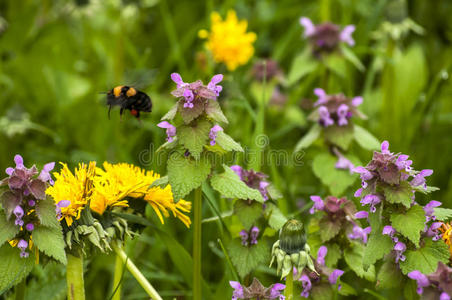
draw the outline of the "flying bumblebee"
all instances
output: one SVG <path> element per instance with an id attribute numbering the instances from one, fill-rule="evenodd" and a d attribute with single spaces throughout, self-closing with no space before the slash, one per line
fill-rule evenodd
<path id="1" fill-rule="evenodd" d="M 107 94 L 107 105 L 109 105 L 108 115 L 110 119 L 110 113 L 112 106 L 116 105 L 120 106 L 120 116 L 122 117 L 124 110 L 130 110 L 132 115 L 139 119 L 140 115 L 140 112 L 151 112 L 152 108 L 152 103 L 150 98 L 147 94 L 132 87 L 128 86 L 117 86 L 109 91 Z"/>

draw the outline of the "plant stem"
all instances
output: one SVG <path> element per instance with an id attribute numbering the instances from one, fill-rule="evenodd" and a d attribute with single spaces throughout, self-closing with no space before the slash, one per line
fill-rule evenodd
<path id="1" fill-rule="evenodd" d="M 116 242 L 111 244 L 113 249 L 129 271 L 143 288 L 150 297 L 154 300 L 162 300 L 161 296 L 157 292 L 154 288 L 130 259 L 129 259 L 127 255 L 120 244 Z"/>
<path id="2" fill-rule="evenodd" d="M 293 300 L 293 271 L 292 269 L 288 275 L 287 274 L 286 281 L 286 287 L 284 291 L 284 294 L 286 298 L 286 300 Z"/>
<path id="3" fill-rule="evenodd" d="M 114 294 L 112 298 L 112 300 L 119 300 L 121 299 L 121 295 L 122 281 L 124 270 L 124 264 L 122 260 L 119 255 L 116 255 L 115 262 L 114 280 L 113 283 L 112 291 Z"/>
<path id="4" fill-rule="evenodd" d="M 84 300 L 85 298 L 84 282 L 83 267 L 83 256 L 81 253 L 79 257 L 68 253 L 67 256 L 67 276 L 66 274 L 67 280 L 67 300 Z"/>
<path id="5" fill-rule="evenodd" d="M 25 278 L 16 286 L 15 291 L 15 300 L 24 300 L 25 298 L 26 282 L 26 278 Z"/>
<path id="6" fill-rule="evenodd" d="M 201 222 L 202 218 L 202 188 L 198 187 L 195 191 L 194 198 L 194 210 L 193 233 L 193 299 L 202 300 L 201 281 L 201 256 L 202 234 Z"/>
<path id="7" fill-rule="evenodd" d="M 330 21 L 330 1 L 332 0 L 322 0 L 320 4 L 320 13 L 322 22 L 325 22 Z"/>

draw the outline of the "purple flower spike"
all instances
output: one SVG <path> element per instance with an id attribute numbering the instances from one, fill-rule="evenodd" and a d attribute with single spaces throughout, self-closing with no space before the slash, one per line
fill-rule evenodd
<path id="1" fill-rule="evenodd" d="M 361 239 L 365 245 L 367 243 L 368 235 L 371 231 L 371 226 L 367 227 L 364 229 L 356 225 L 354 225 L 352 233 L 351 233 L 347 236 L 351 239 Z"/>
<path id="2" fill-rule="evenodd" d="M 34 224 L 32 223 L 27 223 L 25 227 L 27 231 L 32 232 L 34 229 Z"/>
<path id="3" fill-rule="evenodd" d="M 184 108 L 193 108 L 194 106 L 194 104 L 192 103 L 194 99 L 194 95 L 192 91 L 189 89 L 185 89 L 183 93 L 183 97 L 185 98 Z"/>
<path id="4" fill-rule="evenodd" d="M 248 232 L 245 230 L 241 230 L 243 231 L 240 231 L 239 235 L 241 236 L 242 242 L 241 242 L 243 246 L 248 246 L 248 242 L 249 236 Z"/>
<path id="5" fill-rule="evenodd" d="M 250 233 L 251 242 L 249 243 L 252 245 L 257 244 L 257 238 L 259 234 L 259 228 L 255 226 L 253 226 Z"/>
<path id="6" fill-rule="evenodd" d="M 176 136 L 176 127 L 172 125 L 169 122 L 165 121 L 164 121 L 157 124 L 158 127 L 166 129 L 167 139 L 168 142 L 171 142 L 175 139 L 172 137 Z"/>
<path id="7" fill-rule="evenodd" d="M 273 299 L 279 297 L 280 300 L 284 300 L 285 298 L 282 294 L 281 296 L 281 291 L 285 289 L 286 286 L 285 285 L 280 283 L 275 283 L 277 284 L 274 284 L 270 292 L 270 299 Z"/>
<path id="8" fill-rule="evenodd" d="M 322 126 L 326 127 L 330 126 L 334 124 L 334 120 L 330 117 L 330 114 L 328 110 L 325 106 L 321 106 L 318 108 L 318 112 L 320 117 L 319 121 Z"/>
<path id="9" fill-rule="evenodd" d="M 314 214 L 315 210 L 319 210 L 320 211 L 324 210 L 324 203 L 321 197 L 317 196 L 310 196 L 310 198 L 314 203 L 313 207 L 311 207 L 310 212 L 309 210 L 310 214 Z"/>
<path id="10" fill-rule="evenodd" d="M 216 142 L 217 135 L 219 131 L 223 131 L 223 129 L 222 127 L 218 125 L 214 125 L 211 129 L 209 135 L 210 141 L 210 145 L 213 146 L 217 143 Z"/>
<path id="11" fill-rule="evenodd" d="M 402 254 L 404 253 L 406 249 L 406 245 L 402 242 L 397 242 L 394 247 L 394 249 L 396 252 L 396 260 L 394 261 L 398 262 L 401 261 L 405 261 L 406 257 Z"/>
<path id="12" fill-rule="evenodd" d="M 300 23 L 304 28 L 304 36 L 307 37 L 312 36 L 315 32 L 315 27 L 311 20 L 310 19 L 306 17 L 301 17 L 299 21 Z"/>
<path id="13" fill-rule="evenodd" d="M 19 205 L 17 205 L 13 211 L 13 212 L 16 217 L 16 218 L 20 219 L 24 216 L 24 212 L 23 208 Z"/>
<path id="14" fill-rule="evenodd" d="M 229 281 L 230 286 L 234 289 L 232 297 L 232 300 L 235 300 L 244 298 L 244 290 L 240 283 L 236 281 Z"/>
<path id="15" fill-rule="evenodd" d="M 41 181 L 48 182 L 52 185 L 54 184 L 54 182 L 52 178 L 51 179 L 50 171 L 52 171 L 55 165 L 55 162 L 51 162 L 47 164 L 45 164 L 38 177 Z"/>
<path id="16" fill-rule="evenodd" d="M 179 88 L 183 87 L 187 85 L 187 83 L 184 83 L 182 79 L 180 74 L 176 73 L 172 73 L 171 75 L 171 79 L 177 84 L 177 88 Z"/>
<path id="17" fill-rule="evenodd" d="M 326 246 L 321 246 L 318 251 L 317 256 L 317 261 L 316 259 L 318 265 L 324 266 L 325 264 L 325 258 L 327 254 L 328 250 Z"/>
<path id="18" fill-rule="evenodd" d="M 420 296 L 423 292 L 423 288 L 429 286 L 430 284 L 430 283 L 427 277 L 419 271 L 417 270 L 416 270 L 407 274 L 407 276 L 411 279 L 416 280 L 418 288 L 417 287 L 417 292 Z"/>
<path id="19" fill-rule="evenodd" d="M 364 181 L 369 180 L 373 178 L 373 174 L 365 168 L 361 166 L 355 168 L 352 170 L 356 173 L 359 173 L 362 180 Z"/>
<path id="20" fill-rule="evenodd" d="M 433 240 L 436 241 L 442 238 L 442 233 L 437 230 L 442 226 L 442 222 L 433 222 L 429 228 L 428 228 L 427 232 L 427 236 L 432 237 L 433 237 Z"/>
<path id="21" fill-rule="evenodd" d="M 363 206 L 369 204 L 370 204 L 370 210 L 373 214 L 376 210 L 376 209 L 375 205 L 379 204 L 381 201 L 380 197 L 378 195 L 374 195 L 370 194 L 362 198 L 360 202 Z"/>
<path id="22" fill-rule="evenodd" d="M 16 166 L 16 168 L 20 169 L 25 168 L 24 164 L 23 163 L 23 159 L 21 155 L 17 154 L 18 155 L 15 155 L 14 159 Z"/>
<path id="23" fill-rule="evenodd" d="M 335 269 L 330 275 L 328 279 L 331 285 L 335 285 L 337 282 L 338 278 L 344 274 L 344 271 L 337 269 Z"/>
<path id="24" fill-rule="evenodd" d="M 348 25 L 341 31 L 340 36 L 340 40 L 346 43 L 350 46 L 354 46 L 355 42 L 353 38 L 352 39 L 352 34 L 355 30 L 355 26 L 353 25 Z"/>
<path id="25" fill-rule="evenodd" d="M 356 107 L 362 104 L 363 100 L 363 97 L 359 96 L 355 97 L 352 100 L 352 104 L 355 108 Z"/>
<path id="26" fill-rule="evenodd" d="M 223 75 L 221 74 L 216 74 L 218 75 L 214 75 L 209 83 L 208 82 L 207 88 L 214 92 L 216 95 L 218 97 L 223 88 L 221 87 L 223 86 L 217 85 L 217 84 L 223 80 Z"/>
<path id="27" fill-rule="evenodd" d="M 237 165 L 234 165 L 230 167 L 231 169 L 232 170 L 239 176 L 242 181 L 243 179 L 243 168 L 241 166 Z"/>
<path id="28" fill-rule="evenodd" d="M 314 88 L 314 93 L 318 98 L 317 102 L 313 105 L 316 106 L 317 106 L 325 104 L 327 102 L 328 102 L 327 96 L 328 96 L 324 90 L 320 88 L 316 88 L 315 90 Z"/>
<path id="29" fill-rule="evenodd" d="M 302 283 L 303 290 L 301 293 L 301 297 L 307 298 L 309 297 L 309 293 L 312 287 L 311 281 L 307 275 L 302 275 L 300 279 L 299 279 Z"/>
<path id="30" fill-rule="evenodd" d="M 425 177 L 429 176 L 433 174 L 433 170 L 429 169 L 425 169 L 415 176 L 411 182 L 410 182 L 412 186 L 416 186 L 423 185 L 425 189 L 427 188 L 426 183 Z"/>
<path id="31" fill-rule="evenodd" d="M 346 104 L 341 104 L 338 108 L 337 110 L 337 114 L 339 118 L 338 121 L 338 125 L 340 126 L 344 126 L 348 124 L 347 116 L 349 108 Z"/>
<path id="32" fill-rule="evenodd" d="M 369 215 L 367 211 L 357 211 L 359 212 L 355 213 L 355 218 L 358 219 L 362 219 L 366 218 L 367 219 Z"/>

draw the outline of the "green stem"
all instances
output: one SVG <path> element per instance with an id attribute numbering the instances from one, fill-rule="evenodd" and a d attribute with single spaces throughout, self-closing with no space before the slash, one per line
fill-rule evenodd
<path id="1" fill-rule="evenodd" d="M 127 269 L 138 282 L 149 296 L 154 300 L 162 300 L 161 296 L 157 292 L 154 288 L 130 259 L 128 257 L 121 245 L 116 242 L 112 243 L 113 249 L 117 255 L 126 266 Z"/>
<path id="2" fill-rule="evenodd" d="M 124 270 L 124 264 L 122 260 L 119 255 L 116 255 L 115 261 L 115 265 L 114 278 L 112 290 L 113 294 L 112 300 L 119 300 L 121 299 L 121 295 L 122 281 Z"/>
<path id="3" fill-rule="evenodd" d="M 322 0 L 320 6 L 320 13 L 322 22 L 325 22 L 330 21 L 330 4 L 331 0 Z"/>
<path id="4" fill-rule="evenodd" d="M 202 218 L 202 188 L 198 187 L 195 191 L 194 200 L 194 210 L 193 233 L 193 299 L 202 300 L 201 281 L 201 259 L 202 231 L 201 224 Z"/>
<path id="5" fill-rule="evenodd" d="M 78 257 L 68 253 L 67 256 L 67 276 L 66 274 L 67 280 L 67 300 L 84 300 L 85 298 L 84 282 L 83 265 L 83 256 L 82 254 Z"/>
<path id="6" fill-rule="evenodd" d="M 16 286 L 15 291 L 15 300 L 24 300 L 25 298 L 26 282 L 26 278 L 25 278 Z"/>
<path id="7" fill-rule="evenodd" d="M 284 294 L 286 298 L 286 300 L 293 300 L 293 270 L 291 270 L 289 274 L 286 278 L 286 287 L 284 291 Z"/>

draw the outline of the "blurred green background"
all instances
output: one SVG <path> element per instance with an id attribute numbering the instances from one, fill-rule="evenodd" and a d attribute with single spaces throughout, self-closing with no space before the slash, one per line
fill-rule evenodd
<path id="1" fill-rule="evenodd" d="M 104 0 L 53 1 L 47 0 L 0 0 L 0 170 L 10 166 L 16 153 L 22 154 L 27 165 L 34 163 L 40 166 L 49 161 L 66 162 L 73 166 L 80 162 L 89 160 L 133 163 L 165 174 L 164 160 L 152 159 L 150 153 L 165 141 L 165 131 L 155 126 L 176 100 L 168 93 L 176 86 L 169 78 L 170 72 L 179 72 L 185 80 L 190 82 L 200 78 L 207 82 L 214 73 L 225 73 L 224 91 L 220 100 L 230 124 L 226 131 L 243 145 L 252 146 L 257 103 L 250 88 L 252 65 L 265 58 L 275 59 L 285 74 L 289 74 L 300 54 L 306 49 L 307 43 L 302 37 L 303 30 L 297 20 L 302 16 L 308 16 L 316 23 L 327 20 L 343 25 L 356 24 L 356 46 L 351 49 L 366 69 L 360 70 L 350 63 L 332 62 L 336 77 L 329 82 L 328 94 L 342 92 L 349 96 L 364 95 L 364 104 L 360 107 L 369 119 L 357 122 L 381 140 L 389 140 L 392 151 L 409 154 L 413 160 L 415 169 L 434 169 L 428 183 L 441 189 L 433 194 L 433 198 L 442 201 L 445 207 L 452 207 L 452 137 L 452 88 L 450 77 L 452 62 L 452 2 L 448 0 L 423 1 L 375 0 L 331 0 L 311 1 L 303 0 L 257 1 L 235 0 L 226 1 Z M 148 228 L 140 238 L 128 244 L 129 252 L 164 297 L 189 296 L 190 274 L 177 268 L 186 258 L 179 246 L 191 250 L 191 232 L 176 220 L 169 219 L 163 227 L 155 221 L 157 229 Z M 209 28 L 211 12 L 215 10 L 224 16 L 228 9 L 235 9 L 240 19 L 248 19 L 249 30 L 256 33 L 255 56 L 248 64 L 231 73 L 221 65 L 214 66 L 197 34 L 200 29 Z M 281 90 L 288 100 L 282 105 L 268 104 L 266 108 L 265 132 L 270 138 L 269 150 L 285 150 L 291 154 L 296 143 L 313 123 L 306 118 L 310 111 L 303 106 L 303 99 L 314 99 L 312 90 L 321 84 L 319 73 L 307 74 L 297 82 L 282 84 Z M 285 214 L 295 214 L 310 194 L 326 194 L 325 190 L 309 168 L 315 146 L 305 151 L 304 165 L 264 165 L 263 169 L 283 192 L 285 200 L 279 205 Z M 127 113 L 120 122 L 118 109 L 112 111 L 112 118 L 108 119 L 104 96 L 100 94 L 119 84 L 133 85 L 151 95 L 154 105 L 152 114 L 144 114 L 140 123 Z M 217 223 L 211 222 L 204 226 L 204 275 L 219 300 L 231 295 L 227 267 L 208 263 L 222 258 L 216 240 L 219 236 Z M 114 258 L 110 256 L 100 256 L 91 262 L 86 282 L 88 299 L 108 299 Z M 389 21 L 396 25 L 408 16 L 423 28 L 423 34 L 409 32 L 395 42 L 382 37 L 382 22 Z M 125 274 L 124 299 L 144 299 L 145 295 L 136 282 Z M 64 283 L 49 283 L 60 279 L 42 273 L 34 276 L 53 287 L 53 296 L 59 287 L 64 294 Z M 364 163 L 370 159 L 371 153 L 357 148 L 353 150 Z M 214 215 L 206 207 L 205 217 Z"/>

